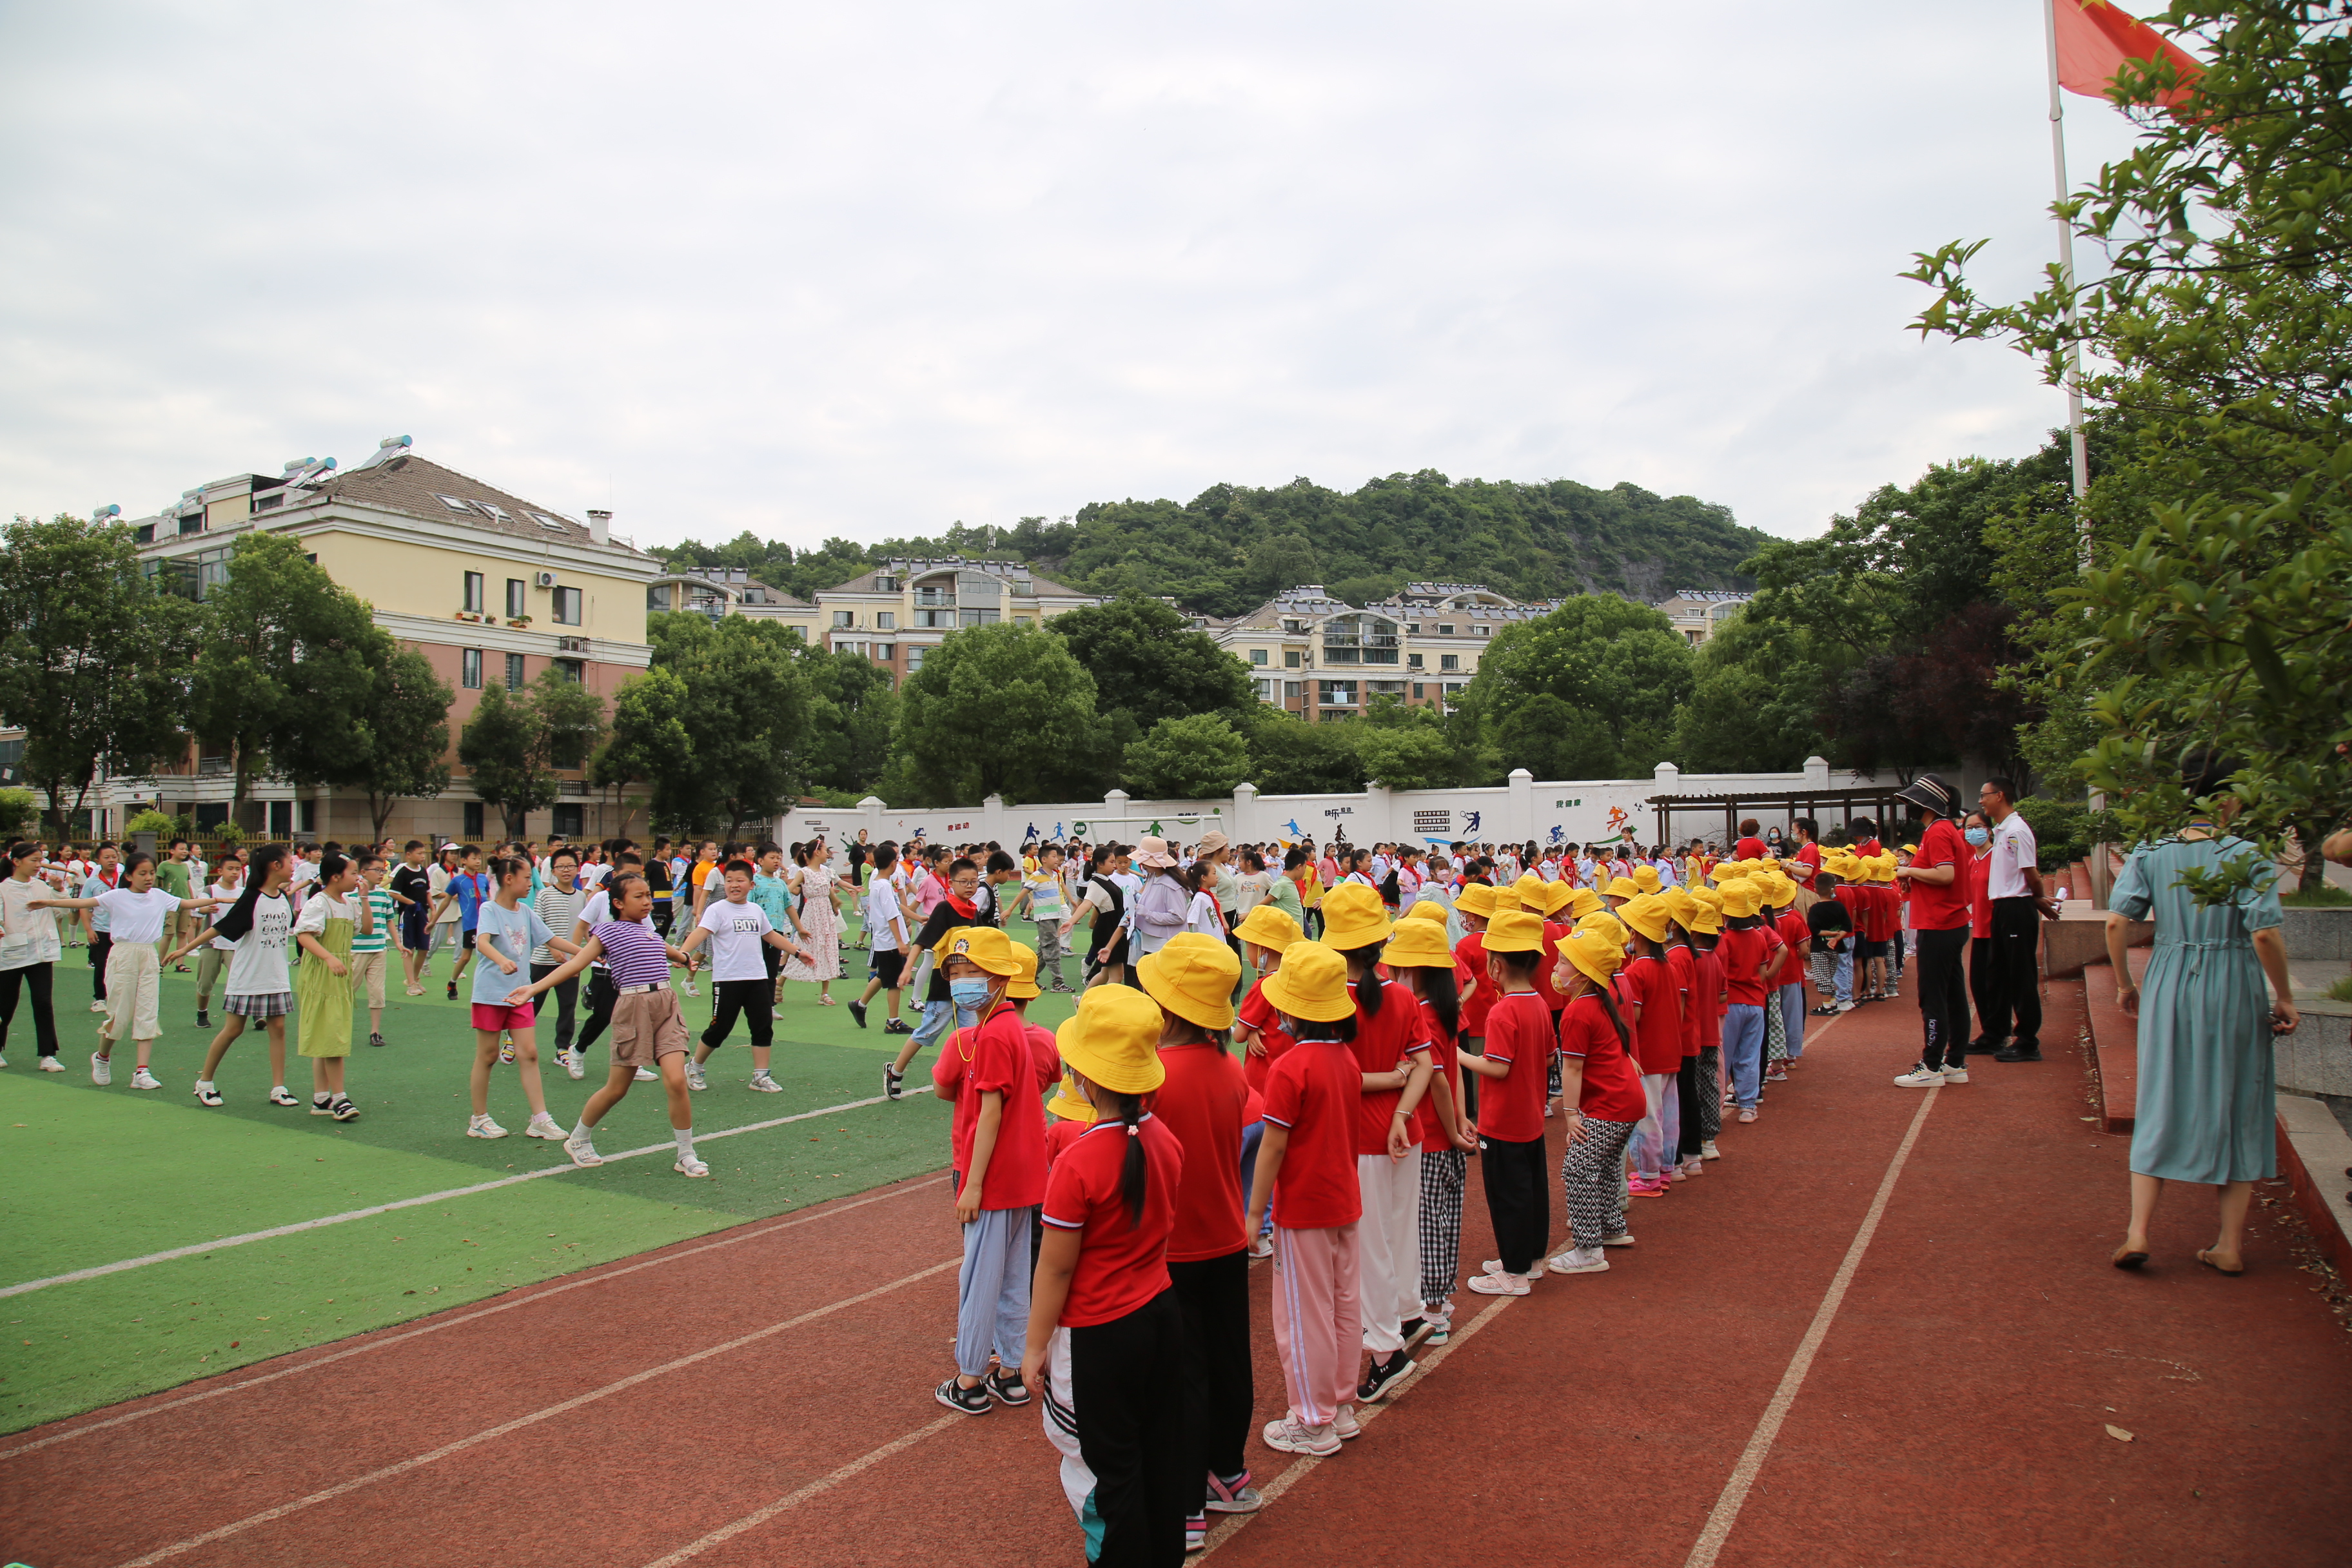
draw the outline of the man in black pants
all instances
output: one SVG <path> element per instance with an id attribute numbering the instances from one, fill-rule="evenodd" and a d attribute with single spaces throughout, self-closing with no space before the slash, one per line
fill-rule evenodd
<path id="1" fill-rule="evenodd" d="M 2011 1036 L 1994 1054 L 1999 1063 L 2042 1061 L 2038 1037 L 2042 1020 L 2039 966 L 2039 928 L 2042 919 L 2056 919 L 2056 904 L 2044 894 L 2038 868 L 2038 848 L 2031 826 L 2011 802 L 2014 786 L 2007 778 L 1990 778 L 1980 788 L 1979 804 L 1991 827 L 1991 854 L 1988 870 L 1987 891 L 1990 918 L 1991 977 L 1989 991 L 1995 1006 L 2005 1010 Z"/>
<path id="2" fill-rule="evenodd" d="M 1910 881 L 1912 923 L 1916 934 L 1916 993 L 1923 1020 L 1923 1052 L 1915 1068 L 1893 1079 L 1900 1087 L 1927 1088 L 1967 1083 L 1966 1054 L 1969 1038 L 1969 1006 L 1963 961 L 1970 937 L 1970 908 L 1961 869 L 1970 850 L 1951 820 L 1957 803 L 1956 791 L 1937 774 L 1924 773 L 1897 794 L 1918 809 L 1925 824 L 1910 864 L 1896 868 L 1896 878 Z"/>

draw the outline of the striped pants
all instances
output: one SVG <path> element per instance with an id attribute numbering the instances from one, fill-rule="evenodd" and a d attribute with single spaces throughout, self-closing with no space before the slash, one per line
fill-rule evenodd
<path id="1" fill-rule="evenodd" d="M 1600 1247 L 1607 1238 L 1626 1233 L 1624 1151 L 1637 1123 L 1584 1118 L 1581 1137 L 1567 1143 L 1562 1158 L 1561 1175 L 1573 1246 L 1582 1248 Z"/>
<path id="2" fill-rule="evenodd" d="M 1437 1309 L 1454 1294 L 1458 1276 L 1462 1208 L 1466 1175 L 1466 1153 L 1461 1150 L 1423 1151 L 1419 1225 L 1421 1265 L 1421 1295 L 1425 1309 Z"/>

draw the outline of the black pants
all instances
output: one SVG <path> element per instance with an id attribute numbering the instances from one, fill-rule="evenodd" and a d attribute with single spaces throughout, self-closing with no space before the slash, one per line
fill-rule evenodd
<path id="1" fill-rule="evenodd" d="M 725 1043 L 740 1014 L 750 1024 L 751 1044 L 756 1048 L 769 1048 L 772 1037 L 772 983 L 760 979 L 716 982 L 715 986 L 715 1009 L 713 1018 L 700 1037 L 702 1045 L 714 1049 Z"/>
<path id="2" fill-rule="evenodd" d="M 1676 1089 L 1679 1111 L 1679 1154 L 1685 1161 L 1701 1156 L 1705 1134 L 1702 1120 L 1702 1102 L 1699 1070 L 1701 1058 L 1694 1055 L 1684 1057 L 1676 1074 Z"/>
<path id="3" fill-rule="evenodd" d="M 1969 992 L 1978 1019 L 1971 1047 L 1990 1052 L 2008 1036 L 2010 1026 L 2009 1009 L 2000 999 L 1993 973 L 1992 942 L 1990 937 L 1972 937 L 1968 954 Z"/>
<path id="4" fill-rule="evenodd" d="M 1104 1529 L 1094 1568 L 1177 1568 L 1184 1560 L 1184 1518 L 1201 1497 L 1202 1480 L 1180 1422 L 1170 1419 L 1170 1401 L 1184 1385 L 1184 1322 L 1173 1289 L 1110 1323 L 1070 1329 L 1071 1386 L 1081 1458 L 1097 1478 L 1093 1502 Z"/>
<path id="5" fill-rule="evenodd" d="M 17 1009 L 20 990 L 29 992 L 37 1056 L 51 1058 L 59 1054 L 52 1005 L 53 965 L 46 962 L 0 973 L 0 1049 L 5 1049 L 7 1034 Z"/>
<path id="6" fill-rule="evenodd" d="M 112 943 L 110 931 L 97 931 L 92 933 L 89 946 L 91 965 L 93 999 L 103 1003 L 107 998 L 106 969 Z"/>
<path id="7" fill-rule="evenodd" d="M 1248 1468 L 1244 1448 L 1251 1430 L 1255 1396 L 1248 1283 L 1248 1258 L 1246 1249 L 1213 1259 L 1168 1263 L 1173 1290 L 1181 1310 L 1185 1335 L 1183 1407 L 1191 1427 L 1194 1458 L 1185 1508 L 1189 1515 L 1200 1515 L 1205 1504 L 1208 1473 L 1229 1479 Z"/>
<path id="8" fill-rule="evenodd" d="M 1487 1137 L 1481 1140 L 1480 1166 L 1492 1229 L 1498 1250 L 1498 1259 L 1506 1272 L 1528 1273 L 1541 1259 L 1549 1237 L 1549 1181 L 1544 1141 L 1508 1142 Z"/>
<path id="9" fill-rule="evenodd" d="M 1990 903 L 1992 970 L 1997 1005 L 2004 1008 L 2015 1049 L 2038 1051 L 2042 1013 L 2039 969 L 2041 917 L 2031 897 L 1994 899 Z"/>
<path id="10" fill-rule="evenodd" d="M 576 975 L 553 986 L 552 993 L 558 1005 L 554 1040 L 555 1050 L 562 1051 L 569 1049 L 573 1037 L 579 980 Z M 533 963 L 530 967 L 530 976 L 534 984 L 553 973 L 561 965 Z"/>
<path id="11" fill-rule="evenodd" d="M 587 1018 L 577 1041 L 576 1050 L 583 1054 L 593 1045 L 609 1025 L 617 994 L 607 968 L 592 967 L 589 976 Z"/>
<path id="12" fill-rule="evenodd" d="M 1924 1044 L 1921 1060 L 1930 1068 L 1964 1066 L 1969 1038 L 1968 1001 L 1962 958 L 1970 938 L 1969 929 L 1966 925 L 1948 930 L 1916 931 L 1917 957 L 1914 984 L 1923 1021 Z"/>
<path id="13" fill-rule="evenodd" d="M 1476 1073 L 1465 1069 L 1461 1074 L 1463 1106 L 1462 1110 L 1463 1118 L 1475 1127 L 1477 1116 L 1481 1078 Z M 1485 1054 L 1484 1036 L 1464 1036 L 1457 1042 L 1458 1054 L 1481 1056 Z"/>

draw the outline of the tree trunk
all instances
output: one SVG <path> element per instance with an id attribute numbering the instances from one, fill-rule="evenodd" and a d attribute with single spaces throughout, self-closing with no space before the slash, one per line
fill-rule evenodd
<path id="1" fill-rule="evenodd" d="M 2325 869 L 2326 862 L 2320 852 L 2322 837 L 2317 830 L 2308 827 L 2298 827 L 2295 840 L 2302 852 L 2302 863 L 2296 892 L 2305 894 L 2314 894 L 2326 886 Z"/>

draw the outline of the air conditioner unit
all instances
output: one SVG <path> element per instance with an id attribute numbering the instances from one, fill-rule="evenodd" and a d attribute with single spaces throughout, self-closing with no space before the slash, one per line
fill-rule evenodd
<path id="1" fill-rule="evenodd" d="M 553 588 L 556 584 L 556 577 L 552 572 L 541 572 L 536 574 L 536 585 L 541 588 Z"/>

